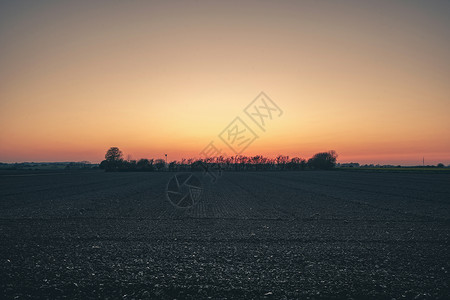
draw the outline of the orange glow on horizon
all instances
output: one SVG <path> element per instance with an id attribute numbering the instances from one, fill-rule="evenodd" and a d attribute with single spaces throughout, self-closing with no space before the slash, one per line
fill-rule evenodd
<path id="1" fill-rule="evenodd" d="M 250 1 L 238 7 L 230 3 L 200 1 L 196 4 L 167 2 L 155 3 L 119 3 L 102 6 L 78 4 L 43 5 L 28 9 L 17 4 L 5 5 L 0 16 L 3 21 L 0 38 L 3 47 L 0 62 L 0 162 L 39 161 L 82 161 L 101 162 L 108 147 L 116 146 L 134 158 L 163 158 L 166 152 L 170 160 L 200 156 L 200 151 L 238 115 L 260 136 L 243 154 L 274 157 L 279 154 L 308 158 L 320 151 L 337 150 L 339 162 L 419 165 L 423 156 L 428 164 L 450 164 L 450 122 L 448 115 L 450 92 L 449 21 L 441 8 L 428 8 L 398 3 L 371 4 L 356 2 L 342 6 L 333 3 L 301 2 L 262 3 Z M 282 109 L 284 114 L 268 124 L 266 132 L 260 131 L 242 111 L 261 91 L 265 91 Z M 222 144 L 227 154 L 233 154 Z"/>

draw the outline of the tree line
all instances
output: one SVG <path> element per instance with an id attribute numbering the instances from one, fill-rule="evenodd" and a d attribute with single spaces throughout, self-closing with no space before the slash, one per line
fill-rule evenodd
<path id="1" fill-rule="evenodd" d="M 105 153 L 105 159 L 99 165 L 100 169 L 107 171 L 203 171 L 215 169 L 221 171 L 245 171 L 288 170 L 299 170 L 314 169 L 327 170 L 332 169 L 336 166 L 337 154 L 334 150 L 318 153 L 307 160 L 297 157 L 289 158 L 289 156 L 279 155 L 275 158 L 269 158 L 261 155 L 251 156 L 238 155 L 229 157 L 220 156 L 200 159 L 183 159 L 179 161 L 172 161 L 169 163 L 162 159 L 148 159 L 144 158 L 137 160 L 124 160 L 122 151 L 117 147 L 112 147 Z"/>

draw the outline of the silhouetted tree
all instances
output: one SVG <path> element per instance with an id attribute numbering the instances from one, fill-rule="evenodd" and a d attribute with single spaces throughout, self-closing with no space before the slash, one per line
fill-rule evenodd
<path id="1" fill-rule="evenodd" d="M 306 162 L 305 160 L 297 157 L 291 159 L 287 156 L 279 155 L 275 158 L 269 158 L 259 155 L 249 157 L 241 155 L 229 157 L 211 157 L 200 159 L 184 158 L 180 161 L 173 161 L 167 165 L 165 160 L 161 159 L 156 160 L 143 158 L 138 161 L 132 160 L 124 160 L 122 152 L 116 147 L 111 147 L 107 152 L 105 156 L 105 160 L 101 162 L 99 167 L 108 171 L 161 171 L 165 170 L 170 171 L 201 171 L 220 172 L 228 170 L 243 171 L 282 170 L 302 170 L 308 167 L 312 169 L 332 169 L 336 164 L 337 153 L 334 151 L 325 152 L 316 154 Z"/>
<path id="2" fill-rule="evenodd" d="M 159 170 L 163 170 L 165 168 L 166 164 L 166 162 L 162 159 L 158 159 L 154 162 L 156 163 L 154 164 L 156 169 Z"/>
<path id="3" fill-rule="evenodd" d="M 122 163 L 120 167 L 118 168 L 122 171 L 133 171 L 137 169 L 137 164 L 136 160 L 130 160 L 126 161 L 122 161 Z"/>
<path id="4" fill-rule="evenodd" d="M 444 164 L 442 163 L 440 163 L 436 165 L 438 166 L 436 167 L 440 168 L 444 168 Z"/>
<path id="5" fill-rule="evenodd" d="M 169 163 L 168 168 L 169 171 L 176 171 L 178 169 L 177 162 L 175 161 L 173 161 Z"/>
<path id="6" fill-rule="evenodd" d="M 138 170 L 145 171 L 149 171 L 154 169 L 153 166 L 153 160 L 145 159 L 141 159 L 137 162 L 136 166 Z"/>
<path id="7" fill-rule="evenodd" d="M 276 161 L 279 169 L 285 169 L 287 163 L 289 159 L 289 156 L 278 155 L 276 158 Z"/>
<path id="8" fill-rule="evenodd" d="M 99 164 L 99 169 L 103 169 L 106 170 L 107 166 L 107 162 L 108 161 L 104 160 Z"/>
<path id="9" fill-rule="evenodd" d="M 108 171 L 117 170 L 123 167 L 123 154 L 121 150 L 120 151 L 118 147 L 112 147 L 106 152 L 105 156 L 105 160 L 101 162 L 99 167 Z"/>
<path id="10" fill-rule="evenodd" d="M 123 160 L 123 154 L 121 150 L 117 147 L 111 147 L 107 152 L 105 155 L 105 160 L 110 161 L 118 161 Z"/>
<path id="11" fill-rule="evenodd" d="M 296 157 L 295 157 L 291 159 L 290 162 L 287 163 L 286 166 L 288 170 L 301 170 L 305 169 L 306 165 L 306 161 L 303 159 Z"/>
<path id="12" fill-rule="evenodd" d="M 333 150 L 329 151 L 315 154 L 312 158 L 309 159 L 307 165 L 308 163 L 309 168 L 326 170 L 334 168 L 336 164 L 337 157 L 337 153 Z"/>

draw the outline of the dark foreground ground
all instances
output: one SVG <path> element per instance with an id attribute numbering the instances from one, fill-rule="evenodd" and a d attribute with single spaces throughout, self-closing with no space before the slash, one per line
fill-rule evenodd
<path id="1" fill-rule="evenodd" d="M 200 173 L 195 174 L 203 183 L 203 192 L 197 205 L 188 210 L 177 210 L 166 199 L 165 190 L 172 173 L 106 173 L 94 171 L 43 173 L 29 172 L 0 172 L 0 298 L 125 298 L 201 299 L 260 298 L 274 299 L 321 298 L 448 298 L 450 294 L 450 174 L 327 172 L 295 172 L 225 173 L 214 185 Z"/>

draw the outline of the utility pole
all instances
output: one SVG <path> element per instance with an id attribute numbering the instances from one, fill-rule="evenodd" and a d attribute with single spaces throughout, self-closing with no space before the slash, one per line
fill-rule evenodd
<path id="1" fill-rule="evenodd" d="M 167 154 L 165 154 L 166 166 L 167 164 Z"/>
<path id="2" fill-rule="evenodd" d="M 424 165 L 424 156 L 423 158 L 423 167 Z"/>

